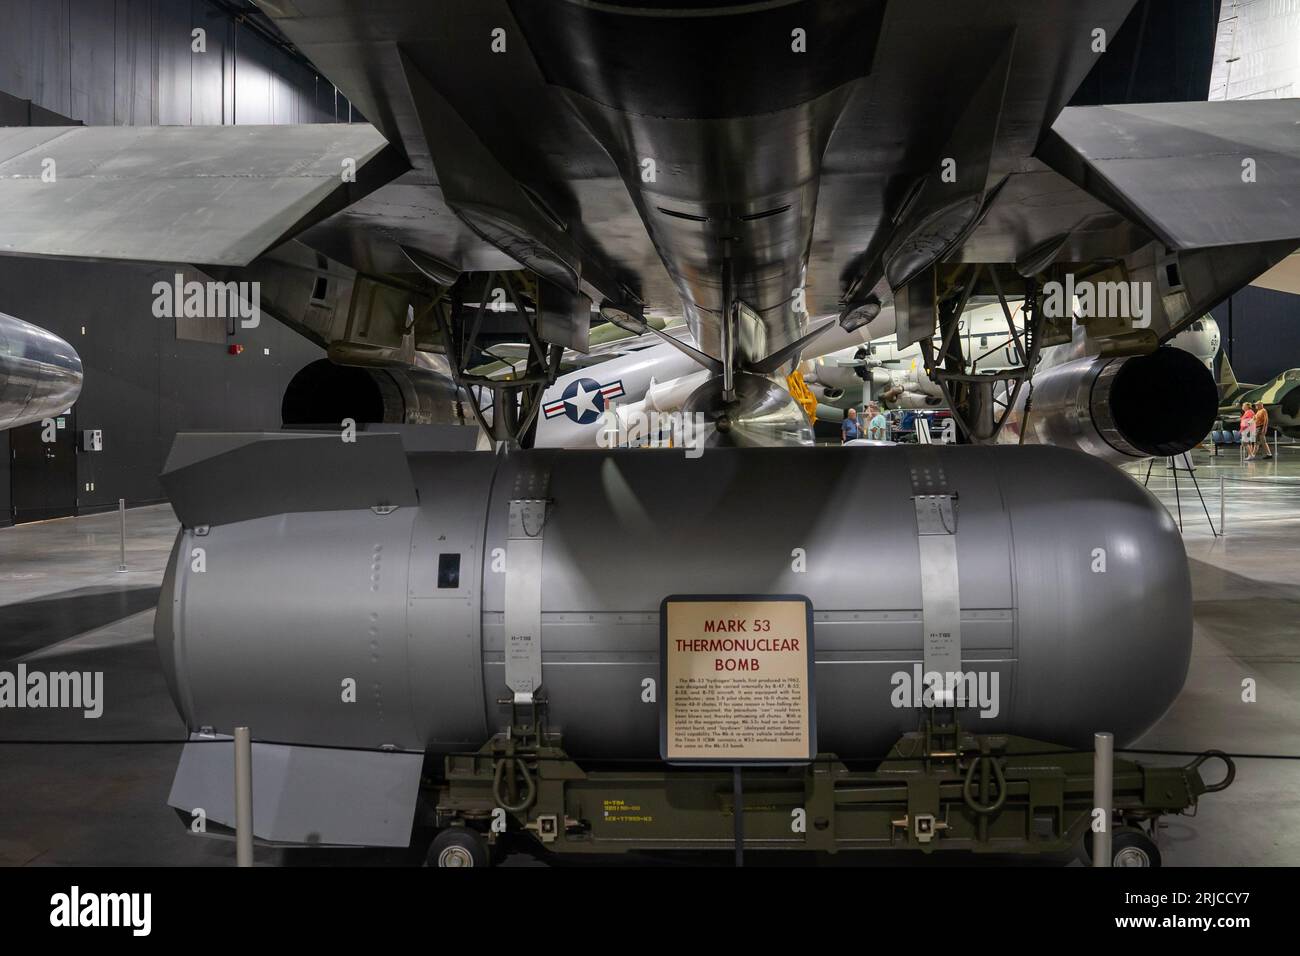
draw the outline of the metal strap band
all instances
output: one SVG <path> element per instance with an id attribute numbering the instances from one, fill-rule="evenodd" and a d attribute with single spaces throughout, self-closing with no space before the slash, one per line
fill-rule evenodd
<path id="1" fill-rule="evenodd" d="M 517 703 L 531 703 L 542 682 L 542 645 L 541 641 L 543 532 L 548 512 L 549 462 L 540 462 L 541 467 L 522 468 L 515 478 L 514 497 L 510 500 L 506 552 L 504 619 L 506 632 L 505 659 L 505 680 Z"/>
<path id="2" fill-rule="evenodd" d="M 951 706 L 954 702 L 956 678 L 949 682 L 947 676 L 962 672 L 961 615 L 958 562 L 956 548 L 957 512 L 957 496 L 949 491 L 946 476 L 938 456 L 942 453 L 938 448 L 911 455 L 911 477 L 918 536 L 922 606 L 924 673 L 943 675 L 943 683 L 936 688 L 936 705 Z"/>

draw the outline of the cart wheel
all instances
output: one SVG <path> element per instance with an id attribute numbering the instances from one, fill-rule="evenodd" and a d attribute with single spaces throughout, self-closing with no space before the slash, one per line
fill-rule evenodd
<path id="1" fill-rule="evenodd" d="M 1114 831 L 1112 838 L 1112 867 L 1147 867 L 1156 868 L 1162 865 L 1161 855 L 1156 845 L 1140 830 L 1124 826 Z M 1083 845 L 1086 861 L 1091 865 L 1092 857 L 1093 833 L 1089 830 L 1084 836 Z"/>
<path id="2" fill-rule="evenodd" d="M 431 867 L 487 867 L 491 865 L 488 848 L 482 836 L 474 830 L 461 826 L 456 826 L 440 831 L 432 842 L 426 857 L 425 865 Z"/>

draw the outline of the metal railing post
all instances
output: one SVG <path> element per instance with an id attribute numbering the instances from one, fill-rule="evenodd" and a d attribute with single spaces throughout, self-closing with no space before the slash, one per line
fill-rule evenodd
<path id="1" fill-rule="evenodd" d="M 237 867 L 249 867 L 253 866 L 253 814 L 251 736 L 248 727 L 236 727 L 234 733 L 234 770 Z"/>
<path id="2" fill-rule="evenodd" d="M 1113 774 L 1113 735 L 1109 733 L 1094 733 L 1094 815 L 1099 809 L 1102 828 L 1100 832 L 1093 828 L 1092 834 L 1092 867 L 1110 867 L 1112 862 Z"/>
<path id="3" fill-rule="evenodd" d="M 126 507 L 124 498 L 119 498 L 119 508 L 120 556 L 118 572 L 127 572 L 126 557 Z"/>
<path id="4" fill-rule="evenodd" d="M 1219 532 L 1221 536 L 1226 533 L 1226 516 L 1225 493 L 1225 477 L 1221 474 L 1218 479 L 1219 481 L 1219 501 L 1220 521 Z"/>

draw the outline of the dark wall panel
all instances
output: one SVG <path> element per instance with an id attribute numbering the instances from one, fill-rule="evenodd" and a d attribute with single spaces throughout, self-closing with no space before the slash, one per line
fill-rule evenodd
<path id="1" fill-rule="evenodd" d="M 32 56 L 25 48 L 29 45 L 30 31 L 30 3 L 11 0 L 0 0 L 0 13 L 6 29 L 0 31 L 0 89 L 26 101 L 31 99 L 30 85 L 25 72 L 31 68 Z"/>
<path id="2" fill-rule="evenodd" d="M 202 0 L 194 0 L 191 6 L 190 28 L 204 28 L 207 33 L 207 53 L 202 55 L 190 53 L 188 40 L 183 52 L 190 66 L 190 99 L 184 105 L 189 117 L 184 121 L 192 125 L 218 125 L 232 121 L 226 109 L 229 98 L 227 75 L 234 58 L 228 47 L 230 38 L 235 31 L 224 16 L 213 10 Z M 179 113 L 180 106 L 165 106 L 169 113 Z"/>
<path id="3" fill-rule="evenodd" d="M 77 429 L 103 429 L 104 451 L 78 454 L 78 508 L 83 511 L 114 506 L 120 496 L 133 503 L 161 500 L 158 476 L 176 431 L 189 429 L 272 430 L 280 428 L 280 400 L 290 378 L 303 366 L 323 356 L 322 350 L 267 316 L 256 330 L 238 330 L 230 342 L 245 346 L 242 355 L 230 355 L 225 345 L 176 340 L 174 320 L 152 315 L 155 282 L 172 280 L 172 267 L 94 263 L 69 264 L 56 261 L 0 257 L 0 300 L 4 310 L 53 331 L 70 342 L 82 357 L 86 378 L 76 409 Z M 186 279 L 201 279 L 197 273 L 186 273 Z"/>
<path id="4" fill-rule="evenodd" d="M 258 31 L 205 0 L 0 0 L 0 91 L 89 125 L 163 125 L 280 124 L 335 121 L 334 89 L 306 63 L 264 38 Z M 192 29 L 206 30 L 206 51 L 193 51 Z M 347 101 L 339 96 L 338 118 L 348 118 Z"/>
<path id="5" fill-rule="evenodd" d="M 115 4 L 97 0 L 71 0 L 69 8 L 70 36 L 70 63 L 76 66 L 70 71 L 71 93 L 70 103 L 63 113 L 77 118 L 88 125 L 105 125 L 113 123 L 115 114 L 116 62 L 115 46 L 116 12 Z"/>
<path id="6" fill-rule="evenodd" d="M 1138 0 L 1119 31 L 1109 39 L 1107 51 L 1097 62 L 1074 95 L 1071 105 L 1204 101 L 1208 94 L 1221 0 Z"/>
<path id="7" fill-rule="evenodd" d="M 153 0 L 116 0 L 115 29 L 115 74 L 114 123 L 120 125 L 153 125 L 156 121 L 155 55 L 153 23 Z"/>
<path id="8" fill-rule="evenodd" d="M 158 124 L 163 125 L 193 125 L 193 106 L 192 57 L 199 60 L 200 54 L 193 54 L 191 49 L 193 16 L 191 5 L 187 3 L 163 3 L 158 5 L 155 27 L 158 68 Z M 221 56 L 219 49 L 214 53 L 210 50 L 201 57 Z"/>
<path id="9" fill-rule="evenodd" d="M 29 24 L 31 47 L 31 67 L 28 74 L 34 93 L 30 98 L 40 105 L 60 113 L 68 113 L 71 100 L 71 80 L 70 59 L 66 52 L 71 47 L 67 4 L 57 1 L 32 4 Z"/>
<path id="10" fill-rule="evenodd" d="M 1213 310 L 1234 371 L 1239 381 L 1261 385 L 1285 370 L 1300 367 L 1300 296 L 1248 286 L 1231 298 L 1231 306 L 1226 302 Z"/>

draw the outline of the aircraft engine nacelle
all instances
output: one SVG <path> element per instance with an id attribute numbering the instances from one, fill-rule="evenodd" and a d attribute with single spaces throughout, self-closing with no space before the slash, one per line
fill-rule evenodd
<path id="1" fill-rule="evenodd" d="M 805 365 L 811 366 L 811 372 L 804 375 L 811 384 L 817 384 L 829 389 L 836 389 L 842 392 L 853 389 L 860 389 L 863 383 L 862 368 L 856 366 L 836 364 L 835 355 L 822 357 Z"/>
<path id="2" fill-rule="evenodd" d="M 1213 375 L 1195 356 L 1178 348 L 1162 347 L 1147 355 L 1081 358 L 1039 371 L 1033 377 L 1032 402 L 1025 427 L 1025 403 L 1030 394 L 1029 386 L 1023 387 L 998 440 L 1016 444 L 1023 426 L 1025 444 L 1049 444 L 1083 451 L 1115 464 L 1146 458 L 1179 455 L 1198 445 L 1212 429 L 1219 400 Z"/>
<path id="3" fill-rule="evenodd" d="M 82 363 L 75 350 L 63 339 L 46 330 L 0 312 L 0 431 L 63 414 L 79 398 L 83 377 Z"/>
<path id="4" fill-rule="evenodd" d="M 944 406 L 943 397 L 936 397 L 925 392 L 909 390 L 899 390 L 897 395 L 890 399 L 893 407 L 909 410 L 934 410 Z"/>
<path id="5" fill-rule="evenodd" d="M 282 401 L 281 415 L 284 426 L 337 425 L 348 417 L 357 423 L 422 425 L 433 424 L 466 424 L 460 407 L 458 390 L 450 377 L 434 369 L 415 366 L 356 366 L 336 364 L 328 359 L 321 359 L 302 368 L 289 383 Z"/>

